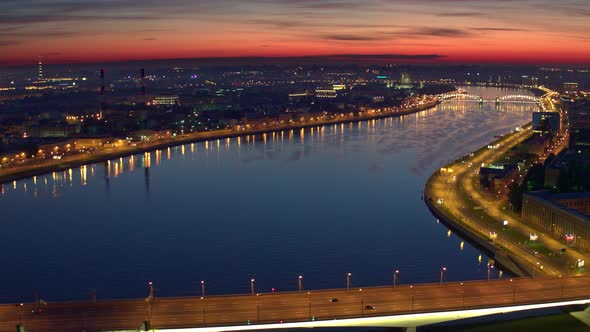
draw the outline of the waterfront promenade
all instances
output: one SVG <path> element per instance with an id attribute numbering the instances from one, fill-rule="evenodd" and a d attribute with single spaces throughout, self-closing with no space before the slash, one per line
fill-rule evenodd
<path id="1" fill-rule="evenodd" d="M 427 313 L 462 312 L 478 309 L 503 308 L 528 305 L 543 304 L 558 304 L 568 301 L 590 301 L 590 276 L 571 277 L 498 279 L 492 280 L 424 284 L 326 290 L 317 290 L 293 292 L 218 296 L 161 298 L 156 295 L 141 299 L 56 303 L 38 304 L 32 303 L 0 305 L 0 332 L 14 332 L 17 325 L 22 325 L 28 332 L 55 331 L 67 332 L 82 331 L 104 331 L 139 330 L 146 320 L 153 330 L 166 329 L 200 327 L 242 326 L 299 322 L 317 322 L 338 320 L 354 318 L 379 317 L 413 314 L 412 319 L 395 323 L 394 326 L 405 327 L 418 326 L 432 322 L 432 317 Z M 446 321 L 460 318 L 456 313 L 441 319 Z M 386 326 L 375 321 L 373 326 Z"/>

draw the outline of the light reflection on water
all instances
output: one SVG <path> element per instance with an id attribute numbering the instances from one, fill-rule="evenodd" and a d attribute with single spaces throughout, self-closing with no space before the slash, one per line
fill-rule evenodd
<path id="1" fill-rule="evenodd" d="M 296 276 L 303 272 L 306 288 L 344 287 L 345 272 L 352 272 L 352 285 L 382 285 L 390 283 L 392 269 L 400 269 L 399 283 L 436 282 L 441 265 L 448 267 L 448 280 L 486 278 L 488 258 L 481 259 L 481 253 L 436 222 L 421 199 L 424 182 L 433 171 L 444 164 L 487 143 L 494 137 L 528 121 L 536 105 L 528 104 L 480 105 L 472 102 L 448 101 L 433 109 L 408 116 L 291 130 L 183 145 L 53 173 L 2 185 L 0 202 L 3 230 L 0 236 L 0 265 L 15 268 L 0 277 L 0 302 L 30 300 L 36 291 L 46 299 L 84 298 L 90 289 L 96 289 L 99 297 L 144 297 L 146 280 L 153 280 L 162 295 L 189 295 L 198 293 L 198 281 L 207 279 L 208 293 L 249 292 L 249 278 L 256 277 L 258 291 L 296 289 Z M 488 89 L 477 92 L 493 95 L 512 94 L 510 90 Z"/>

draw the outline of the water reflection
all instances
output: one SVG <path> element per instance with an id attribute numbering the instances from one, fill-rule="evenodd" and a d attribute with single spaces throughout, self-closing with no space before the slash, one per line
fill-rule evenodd
<path id="1" fill-rule="evenodd" d="M 466 101 L 449 100 L 432 109 L 402 117 L 379 119 L 297 129 L 300 149 L 292 155 L 285 158 L 289 161 L 296 161 L 310 156 L 314 149 L 323 150 L 326 144 L 338 147 L 343 147 L 347 135 L 353 135 L 356 140 L 362 135 L 365 142 L 377 145 L 376 151 L 383 155 L 395 154 L 410 148 L 418 148 L 417 160 L 411 170 L 421 175 L 425 167 L 430 165 L 438 150 L 439 143 L 444 143 L 449 131 L 461 136 L 482 124 L 477 121 L 461 121 L 472 115 L 474 111 L 465 106 Z M 216 149 L 218 161 L 226 158 L 225 153 L 232 153 L 233 142 L 237 151 L 241 151 L 244 140 L 250 152 L 255 148 L 257 136 L 262 140 L 264 146 L 271 146 L 262 150 L 263 156 L 255 160 L 267 160 L 279 158 L 281 149 L 275 148 L 281 143 L 285 143 L 285 131 L 256 134 L 223 139 L 224 145 L 223 154 L 221 148 L 221 139 L 215 139 L 215 147 L 208 141 L 166 148 L 166 161 L 173 161 L 176 153 L 182 158 L 188 153 L 193 161 L 198 159 L 198 146 L 202 145 L 206 152 Z M 487 105 L 476 107 L 483 111 L 493 112 L 493 116 L 481 120 L 490 123 L 489 132 L 494 130 L 492 123 L 505 114 L 512 115 L 529 114 L 537 108 L 534 104 L 503 103 L 498 107 Z M 119 177 L 125 173 L 134 171 L 137 154 L 128 157 L 105 161 L 103 166 L 104 170 L 103 175 L 108 191 L 110 179 Z M 66 183 L 71 187 L 75 180 L 73 168 L 66 171 L 51 173 L 50 177 L 54 185 Z M 145 169 L 152 167 L 151 157 L 153 152 L 155 159 L 155 167 L 163 166 L 162 149 L 151 152 L 145 152 L 141 159 L 141 167 Z M 88 183 L 88 178 L 95 178 L 95 169 L 99 164 L 83 165 L 78 170 L 78 182 L 85 187 Z M 429 137 L 412 135 L 400 130 L 402 125 L 409 122 L 415 123 L 414 129 L 429 134 Z M 377 162 L 369 165 L 368 170 L 372 172 L 382 171 L 382 164 Z M 288 142 L 293 143 L 295 130 L 288 130 Z M 12 191 L 18 191 L 18 181 L 12 181 Z M 38 186 L 37 175 L 32 178 L 32 186 Z M 42 175 L 43 182 L 46 187 L 48 175 Z M 1 195 L 8 193 L 3 184 Z M 27 184 L 23 183 L 23 192 L 27 192 Z M 436 124 L 431 118 L 437 114 Z M 54 190 L 60 190 L 63 186 L 56 186 Z M 448 155 L 455 155 L 453 150 Z M 252 160 L 242 160 L 247 163 Z M 472 139 L 479 140 L 480 136 Z M 306 144 L 306 137 L 310 140 Z M 458 144 L 457 149 L 462 148 Z"/>

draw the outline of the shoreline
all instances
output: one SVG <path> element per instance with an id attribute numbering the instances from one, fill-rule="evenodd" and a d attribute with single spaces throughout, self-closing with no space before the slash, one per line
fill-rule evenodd
<path id="1" fill-rule="evenodd" d="M 256 129 L 238 132 L 230 129 L 229 133 L 227 129 L 210 132 L 205 132 L 197 133 L 187 137 L 178 137 L 172 141 L 157 141 L 147 146 L 139 146 L 121 151 L 114 151 L 93 155 L 79 154 L 72 160 L 46 165 L 28 165 L 21 170 L 17 168 L 6 174 L 0 173 L 0 184 L 4 184 L 15 181 L 78 167 L 107 161 L 113 159 L 120 158 L 170 147 L 213 140 L 262 134 L 288 130 L 294 130 L 329 125 L 351 123 L 377 119 L 398 117 L 417 113 L 431 109 L 437 106 L 441 102 L 438 101 L 399 112 L 387 112 L 377 113 L 360 117 L 320 121 L 319 122 L 277 126 L 272 128 Z"/>
<path id="2" fill-rule="evenodd" d="M 437 170 L 428 179 L 425 184 L 424 191 L 424 201 L 433 216 L 466 241 L 474 246 L 486 254 L 498 264 L 514 275 L 520 277 L 534 276 L 536 269 L 530 267 L 524 258 L 519 256 L 513 252 L 494 241 L 489 240 L 479 232 L 460 220 L 455 216 L 446 212 L 442 209 L 438 208 L 432 193 L 434 191 L 433 184 L 438 174 Z M 503 135 L 471 153 L 476 153 L 483 149 L 488 145 L 495 145 L 517 133 L 513 132 L 507 135 Z M 466 156 L 461 156 L 446 165 L 442 166 L 444 168 L 450 168 Z M 487 228 L 486 225 L 475 222 L 482 228 Z M 523 125 L 523 127 L 528 125 L 531 123 Z"/>

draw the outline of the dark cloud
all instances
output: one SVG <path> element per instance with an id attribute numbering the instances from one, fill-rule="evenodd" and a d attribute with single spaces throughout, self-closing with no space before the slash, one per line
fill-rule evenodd
<path id="1" fill-rule="evenodd" d="M 370 36 L 356 35 L 342 34 L 335 34 L 331 35 L 326 35 L 322 36 L 323 39 L 339 41 L 371 41 L 384 40 L 381 38 Z"/>
<path id="2" fill-rule="evenodd" d="M 441 59 L 445 57 L 444 55 L 432 54 L 335 54 L 325 56 L 326 58 L 333 59 L 339 59 L 362 60 L 400 60 L 434 60 Z"/>
<path id="3" fill-rule="evenodd" d="M 12 46 L 20 44 L 20 42 L 15 40 L 0 40 L 0 47 Z"/>
<path id="4" fill-rule="evenodd" d="M 464 30 L 452 28 L 440 28 L 424 27 L 416 28 L 408 31 L 407 34 L 415 36 L 425 36 L 446 37 L 467 37 L 473 35 L 469 32 Z"/>
<path id="5" fill-rule="evenodd" d="M 436 14 L 437 16 L 446 17 L 478 17 L 485 16 L 485 14 L 480 12 L 447 12 L 445 13 L 440 13 Z"/>
<path id="6" fill-rule="evenodd" d="M 304 23 L 303 22 L 291 21 L 284 20 L 262 19 L 259 19 L 255 20 L 250 20 L 246 22 L 248 23 L 262 25 L 266 25 L 273 26 L 277 28 L 289 28 L 296 27 L 304 25 Z"/>
<path id="7" fill-rule="evenodd" d="M 105 21 L 120 20 L 124 21 L 139 20 L 156 20 L 162 18 L 158 16 L 144 15 L 106 15 L 102 16 L 98 15 L 72 15 L 50 14 L 44 15 L 18 15 L 14 16 L 10 15 L 0 15 L 0 26 L 9 25 L 28 25 L 44 23 L 63 22 L 71 22 L 76 21 L 80 22 L 97 21 Z"/>
<path id="8" fill-rule="evenodd" d="M 515 31 L 531 31 L 527 29 L 515 28 L 507 28 L 489 27 L 480 27 L 478 28 L 471 28 L 471 30 L 480 31 L 497 31 L 499 32 L 504 31 L 508 32 Z"/>

